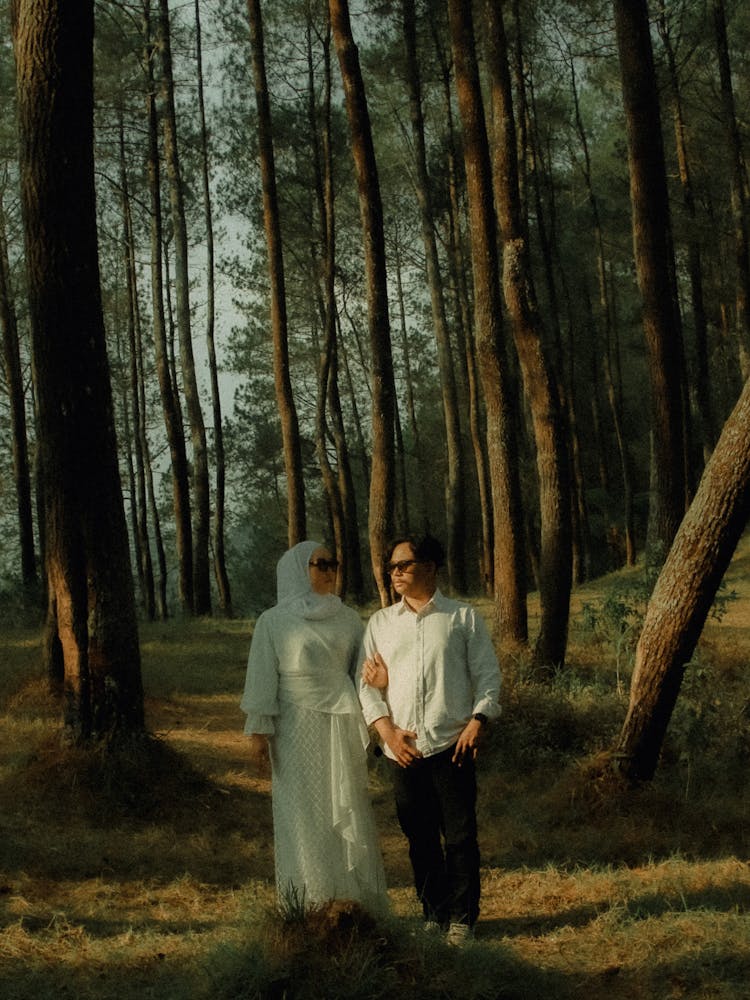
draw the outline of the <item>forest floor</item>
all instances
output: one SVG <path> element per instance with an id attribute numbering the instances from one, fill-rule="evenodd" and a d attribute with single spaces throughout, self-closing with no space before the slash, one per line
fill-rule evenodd
<path id="1" fill-rule="evenodd" d="M 539 681 L 521 658 L 504 664 L 503 717 L 494 727 L 481 759 L 479 812 L 482 855 L 482 911 L 475 940 L 460 951 L 422 932 L 404 844 L 395 822 L 385 763 L 372 759 L 371 785 L 386 867 L 392 916 L 373 924 L 362 915 L 278 913 L 274 900 L 270 785 L 250 772 L 239 704 L 252 622 L 236 620 L 144 625 L 141 633 L 148 727 L 155 740 L 110 758 L 60 747 L 58 706 L 49 698 L 39 665 L 39 631 L 8 624 L 0 629 L 0 995 L 7 1000 L 73 997 L 79 1000 L 278 998 L 379 998 L 402 992 L 412 1000 L 503 998 L 573 998 L 627 1000 L 644 997 L 731 1000 L 750 996 L 750 818 L 747 767 L 750 756 L 750 540 L 744 539 L 727 574 L 722 621 L 710 620 L 686 677 L 655 780 L 630 790 L 607 778 L 600 764 L 624 720 L 634 635 L 641 610 L 638 572 L 624 571 L 579 588 L 574 595 L 569 664 L 553 682 Z"/>

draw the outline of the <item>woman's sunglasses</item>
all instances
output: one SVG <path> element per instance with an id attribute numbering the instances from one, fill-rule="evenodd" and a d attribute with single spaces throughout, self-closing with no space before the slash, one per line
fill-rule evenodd
<path id="1" fill-rule="evenodd" d="M 309 562 L 309 566 L 314 567 L 324 573 L 330 570 L 335 570 L 338 568 L 339 564 L 338 560 L 334 559 L 328 559 L 320 558 Z"/>

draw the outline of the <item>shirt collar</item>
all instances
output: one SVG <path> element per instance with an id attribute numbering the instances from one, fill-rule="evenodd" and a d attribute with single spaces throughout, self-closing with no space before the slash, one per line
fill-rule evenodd
<path id="1" fill-rule="evenodd" d="M 420 615 L 427 614 L 434 607 L 439 607 L 444 599 L 438 587 L 430 599 L 418 612 L 414 612 L 409 606 L 403 597 L 397 602 L 396 609 L 398 614 L 404 614 L 408 613 Z"/>

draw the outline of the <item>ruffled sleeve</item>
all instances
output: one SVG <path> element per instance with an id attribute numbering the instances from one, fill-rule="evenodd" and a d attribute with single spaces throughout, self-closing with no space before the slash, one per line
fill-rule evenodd
<path id="1" fill-rule="evenodd" d="M 271 624 L 265 611 L 257 620 L 252 639 L 247 668 L 244 692 L 240 704 L 247 717 L 244 729 L 245 734 L 257 733 L 270 734 L 275 733 L 274 717 L 279 714 L 278 693 L 279 678 L 278 667 L 278 658 L 274 647 Z"/>

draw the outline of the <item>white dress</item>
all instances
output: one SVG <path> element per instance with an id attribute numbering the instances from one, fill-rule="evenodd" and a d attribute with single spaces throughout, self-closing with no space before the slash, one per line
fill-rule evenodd
<path id="1" fill-rule="evenodd" d="M 359 615 L 336 600 L 320 619 L 299 616 L 299 605 L 280 604 L 264 612 L 257 620 L 250 651 L 242 709 L 248 714 L 245 733 L 268 733 L 271 753 L 276 882 L 279 902 L 320 903 L 333 898 L 357 900 L 371 908 L 381 909 L 385 902 L 385 876 L 369 794 L 366 755 L 368 736 L 351 676 L 356 662 L 362 631 Z"/>

